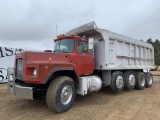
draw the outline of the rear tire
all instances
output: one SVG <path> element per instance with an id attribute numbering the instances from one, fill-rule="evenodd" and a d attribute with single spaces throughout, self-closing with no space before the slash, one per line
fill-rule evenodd
<path id="1" fill-rule="evenodd" d="M 125 82 L 123 73 L 119 71 L 116 71 L 112 73 L 111 80 L 111 89 L 116 93 L 118 93 L 122 91 L 124 87 Z"/>
<path id="2" fill-rule="evenodd" d="M 57 77 L 55 80 L 54 79 L 51 83 L 48 88 L 46 96 L 46 100 L 48 108 L 52 111 L 54 111 L 60 113 L 67 111 L 72 105 L 75 99 L 76 94 L 75 89 L 75 84 L 72 78 L 71 78 L 67 76 L 59 76 L 61 77 Z"/>
<path id="3" fill-rule="evenodd" d="M 142 72 L 138 72 L 136 76 L 136 88 L 140 90 L 143 90 L 145 88 L 146 82 L 146 78 L 144 73 Z"/>
<path id="4" fill-rule="evenodd" d="M 152 86 L 153 82 L 153 77 L 151 73 L 147 72 L 146 74 L 145 72 L 146 78 L 146 87 L 149 88 Z"/>
<path id="5" fill-rule="evenodd" d="M 132 71 L 126 71 L 124 75 L 125 77 L 125 88 L 130 89 L 130 90 L 134 88 L 136 84 L 136 79 L 135 81 L 136 77 L 135 79 L 135 73 Z"/>

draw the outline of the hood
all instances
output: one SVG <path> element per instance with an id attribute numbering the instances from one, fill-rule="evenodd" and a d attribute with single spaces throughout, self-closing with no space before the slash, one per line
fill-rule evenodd
<path id="1" fill-rule="evenodd" d="M 29 61 L 34 62 L 32 61 L 39 63 L 39 62 L 42 63 L 46 63 L 51 62 L 49 63 L 56 62 L 69 62 L 69 55 L 66 53 L 54 53 L 42 52 L 38 52 L 24 51 L 26 52 L 22 52 L 18 54 L 17 54 L 16 58 L 22 58 L 26 60 L 24 61 L 31 62 Z"/>

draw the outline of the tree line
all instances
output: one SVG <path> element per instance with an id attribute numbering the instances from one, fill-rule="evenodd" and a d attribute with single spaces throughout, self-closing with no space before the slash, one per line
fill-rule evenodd
<path id="1" fill-rule="evenodd" d="M 146 42 L 153 45 L 154 47 L 154 53 L 155 65 L 160 65 L 160 40 L 156 39 L 154 42 L 151 38 L 146 41 Z"/>

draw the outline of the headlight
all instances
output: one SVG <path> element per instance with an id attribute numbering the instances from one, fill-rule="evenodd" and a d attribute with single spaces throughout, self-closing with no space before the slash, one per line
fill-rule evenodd
<path id="1" fill-rule="evenodd" d="M 37 69 L 34 69 L 33 71 L 33 75 L 36 76 L 37 74 Z"/>

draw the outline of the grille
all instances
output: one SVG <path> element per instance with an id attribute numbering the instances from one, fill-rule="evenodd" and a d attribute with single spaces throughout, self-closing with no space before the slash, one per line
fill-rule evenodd
<path id="1" fill-rule="evenodd" d="M 16 77 L 18 78 L 22 78 L 23 70 L 23 59 L 21 58 L 17 59 L 16 60 Z"/>

